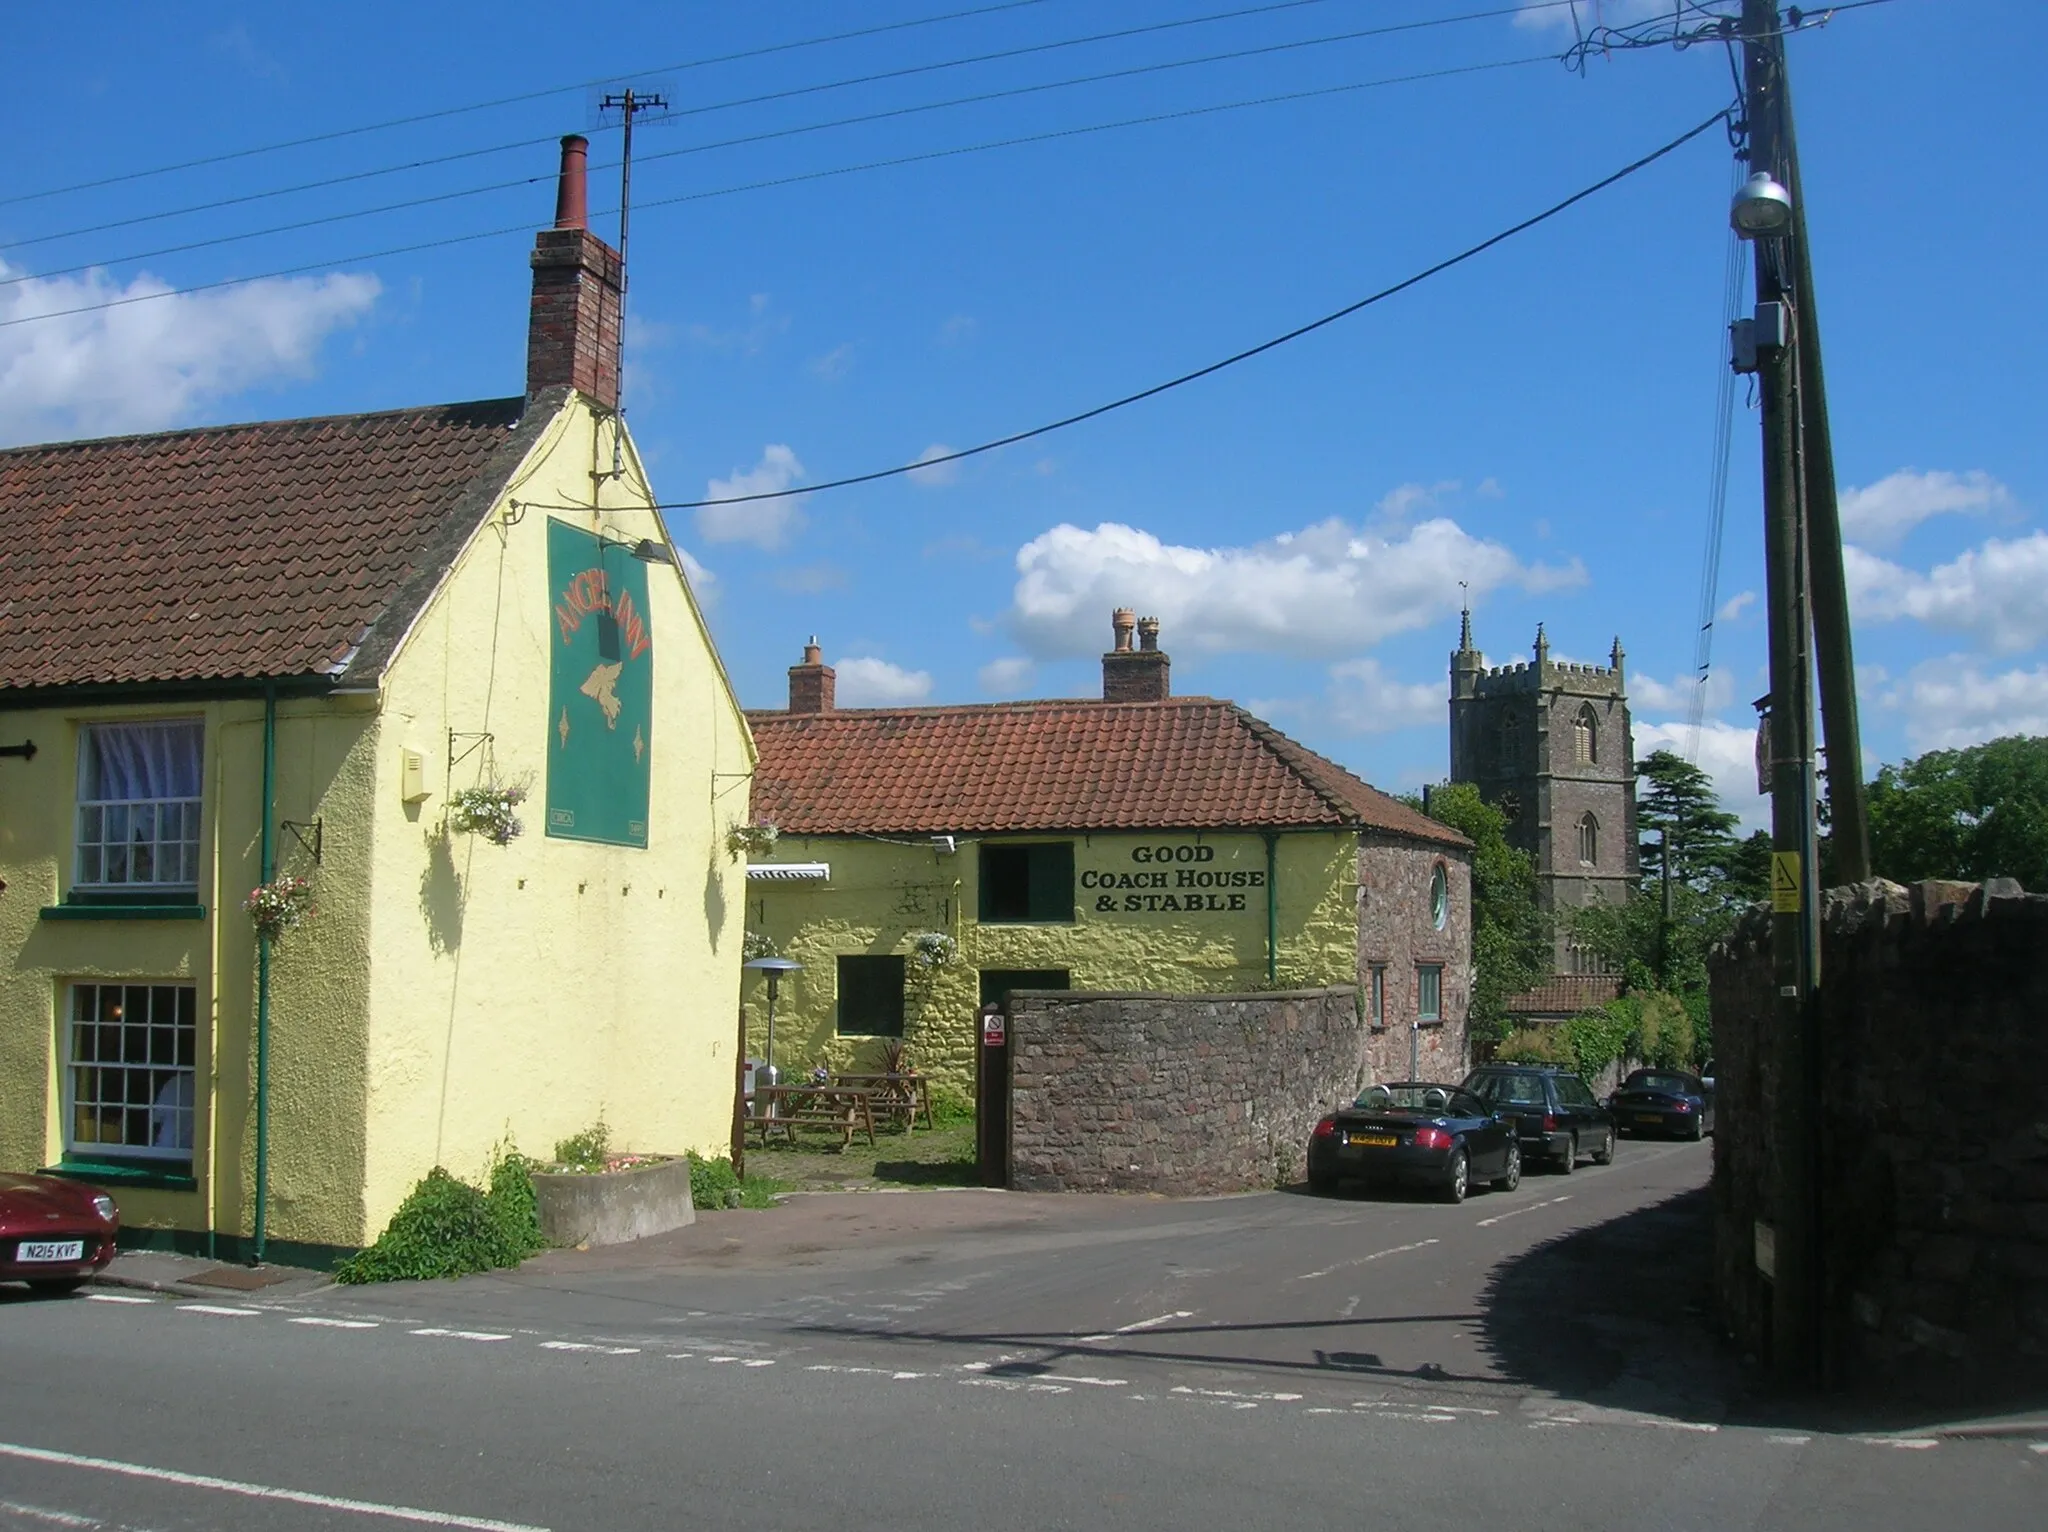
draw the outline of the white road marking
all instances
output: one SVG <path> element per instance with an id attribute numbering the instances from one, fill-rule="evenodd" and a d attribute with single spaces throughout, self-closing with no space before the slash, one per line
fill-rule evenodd
<path id="1" fill-rule="evenodd" d="M 318 1508 L 430 1525 L 468 1529 L 474 1532 L 551 1532 L 546 1527 L 321 1494 L 87 1456 L 0 1442 L 0 1456 L 94 1471 L 265 1500 L 298 1504 Z"/>
<path id="2" fill-rule="evenodd" d="M 1352 1295 L 1340 1311 L 1339 1319 L 1348 1319 L 1354 1315 L 1360 1304 L 1361 1300 L 1360 1295 Z"/>
<path id="3" fill-rule="evenodd" d="M 1804 1446 L 1811 1442 L 1811 1436 L 1802 1434 L 1773 1434 L 1767 1438 L 1773 1444 L 1789 1446 Z"/>
<path id="4" fill-rule="evenodd" d="M 714 1355 L 706 1359 L 713 1363 L 735 1363 L 750 1368 L 756 1368 L 775 1365 L 774 1359 L 748 1358 L 732 1355 Z"/>
<path id="5" fill-rule="evenodd" d="M 809 1364 L 805 1370 L 832 1373 L 874 1375 L 887 1377 L 894 1381 L 914 1380 L 926 1377 L 926 1373 L 914 1371 L 899 1371 L 886 1368 L 836 1364 Z"/>
<path id="6" fill-rule="evenodd" d="M 138 1295 L 94 1292 L 85 1295 L 89 1300 L 95 1301 L 124 1304 L 149 1304 L 159 1300 Z"/>
<path id="7" fill-rule="evenodd" d="M 480 1342 L 496 1342 L 511 1339 L 509 1333 L 486 1332 L 432 1327 L 410 1330 L 411 1335 L 418 1337 L 452 1338 Z"/>
<path id="8" fill-rule="evenodd" d="M 373 1321 L 338 1318 L 322 1316 L 300 1316 L 289 1319 L 288 1322 L 302 1325 L 355 1330 L 377 1328 L 378 1324 Z"/>
<path id="9" fill-rule="evenodd" d="M 1938 1440 L 1930 1438 L 1862 1436 L 1854 1439 L 1864 1444 L 1902 1450 L 1926 1450 L 1938 1447 Z"/>
<path id="10" fill-rule="evenodd" d="M 597 1344 L 555 1340 L 541 1341 L 541 1348 L 562 1351 L 591 1353 L 618 1356 L 637 1354 L 641 1348 L 635 1347 L 610 1346 Z"/>
<path id="11" fill-rule="evenodd" d="M 2033 1453 L 2039 1455 L 2048 1455 L 2048 1442 L 2031 1444 L 2029 1450 Z"/>
<path id="12" fill-rule="evenodd" d="M 1176 1385 L 1170 1390 L 1171 1394 L 1216 1399 L 1244 1400 L 1273 1402 L 1297 1402 L 1304 1398 L 1302 1394 L 1281 1392 L 1241 1393 L 1229 1390 L 1215 1390 Z"/>
<path id="13" fill-rule="evenodd" d="M 990 1387 L 1013 1392 L 1019 1391 L 1058 1394 L 1071 1393 L 1071 1388 L 1061 1384 L 1051 1384 L 1028 1380 L 976 1376 L 954 1380 L 961 1385 Z"/>
<path id="14" fill-rule="evenodd" d="M 106 1527 L 108 1524 L 91 1517 L 9 1501 L 0 1501 L 0 1511 L 12 1516 L 34 1520 L 56 1526 L 87 1529 Z"/>
<path id="15" fill-rule="evenodd" d="M 1304 1274 L 1294 1280 L 1311 1280 L 1329 1275 L 1336 1271 L 1369 1263 L 1388 1256 L 1415 1251 L 1440 1243 L 1439 1239 L 1431 1238 L 1417 1242 L 1380 1251 L 1351 1260 L 1339 1262 L 1331 1266 Z"/>
<path id="16" fill-rule="evenodd" d="M 1475 1227 L 1488 1227 L 1493 1226 L 1507 1219 L 1543 1208 L 1557 1205 L 1572 1200 L 1572 1196 L 1568 1194 L 1527 1205 L 1496 1216 L 1478 1221 Z"/>
<path id="17" fill-rule="evenodd" d="M 1174 1321 L 1193 1317 L 1195 1311 L 1174 1311 L 1117 1328 L 1112 1331 L 1088 1335 L 1081 1337 L 1084 1342 L 1105 1342 L 1119 1336 L 1132 1334 Z"/>
<path id="18" fill-rule="evenodd" d="M 244 1317 L 258 1315 L 263 1311 L 253 1308 L 237 1307 L 188 1302 L 178 1306 L 180 1312 L 222 1316 Z"/>

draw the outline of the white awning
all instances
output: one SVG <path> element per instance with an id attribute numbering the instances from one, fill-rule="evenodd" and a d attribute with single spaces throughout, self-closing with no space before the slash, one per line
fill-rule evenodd
<path id="1" fill-rule="evenodd" d="M 751 881 L 826 881 L 830 875 L 829 863 L 809 863 L 749 864 L 746 877 Z"/>

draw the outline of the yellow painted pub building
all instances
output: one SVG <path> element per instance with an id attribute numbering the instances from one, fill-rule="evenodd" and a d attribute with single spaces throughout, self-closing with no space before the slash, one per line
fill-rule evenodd
<path id="1" fill-rule="evenodd" d="M 538 1151 L 604 1117 L 619 1145 L 663 1152 L 722 1145 L 730 1118 L 745 884 L 724 840 L 745 817 L 753 754 L 746 727 L 617 410 L 620 260 L 585 224 L 583 140 L 565 140 L 556 224 L 534 246 L 526 393 L 516 398 L 0 451 L 0 1168 L 47 1168 L 113 1189 L 128 1238 L 210 1254 L 321 1262 L 373 1239 L 403 1197 L 436 1164 L 473 1178 L 502 1143 Z M 262 883 L 285 920 L 264 932 L 243 906 Z"/>
<path id="2" fill-rule="evenodd" d="M 776 827 L 774 846 L 748 866 L 748 927 L 754 944 L 804 965 L 778 982 L 775 1061 L 786 1079 L 806 1068 L 874 1069 L 899 1039 L 911 1065 L 959 1086 L 973 1079 L 977 1007 L 1021 988 L 1204 994 L 1354 985 L 1370 1025 L 1361 1079 L 1461 1079 L 1467 1064 L 1466 1009 L 1471 983 L 1469 842 L 1226 700 L 1173 696 L 1156 622 L 1117 611 L 1101 699 L 867 710 L 836 707 L 836 677 L 814 641 L 791 672 L 788 709 L 748 713 L 760 759 L 753 795 L 757 821 Z M 750 1050 L 766 1049 L 765 992 L 749 977 Z"/>

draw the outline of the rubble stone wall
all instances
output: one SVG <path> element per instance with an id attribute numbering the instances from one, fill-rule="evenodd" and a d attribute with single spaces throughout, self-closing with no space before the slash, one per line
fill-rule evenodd
<path id="1" fill-rule="evenodd" d="M 1932 1395 L 2048 1385 L 2048 943 L 2048 897 L 2026 894 L 2009 878 L 1980 884 L 1925 882 L 1907 888 L 1879 881 L 1830 891 L 1823 916 L 1821 1000 L 1821 1197 L 1827 1343 L 1842 1381 Z M 1773 1169 L 1769 1133 L 1774 1092 L 1769 915 L 1761 907 L 1745 920 L 1710 965 L 1718 1082 L 1714 1196 L 1717 1225 L 1717 1281 L 1725 1318 L 1746 1352 L 1767 1355 L 1771 1293 L 1755 1262 L 1755 1225 L 1769 1221 Z"/>
<path id="2" fill-rule="evenodd" d="M 1190 1194 L 1265 1188 L 1300 1179 L 1309 1132 L 1323 1112 L 1355 1095 L 1365 1081 L 1367 1032 L 1354 986 L 1233 995 L 1035 992 L 1013 995 L 1009 1009 L 1011 1068 L 1010 1185 L 1029 1191 L 1124 1191 Z"/>

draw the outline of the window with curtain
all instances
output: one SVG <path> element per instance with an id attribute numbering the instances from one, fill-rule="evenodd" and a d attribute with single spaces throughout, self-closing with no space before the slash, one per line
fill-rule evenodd
<path id="1" fill-rule="evenodd" d="M 71 1011 L 67 1051 L 68 1116 L 65 1151 L 78 1155 L 189 1161 L 193 1153 L 197 1015 L 196 988 L 189 984 L 78 984 L 70 987 Z"/>
<path id="2" fill-rule="evenodd" d="M 92 725 L 82 730 L 79 749 L 75 886 L 85 890 L 193 890 L 197 889 L 204 729 L 199 720 Z"/>
<path id="3" fill-rule="evenodd" d="M 1599 825 L 1596 817 L 1588 811 L 1581 819 L 1579 825 L 1579 859 L 1582 865 L 1596 866 L 1599 858 Z"/>
<path id="4" fill-rule="evenodd" d="M 1589 703 L 1580 709 L 1575 722 L 1576 754 L 1580 764 L 1596 764 L 1598 759 L 1598 719 Z"/>
<path id="5" fill-rule="evenodd" d="M 1436 964 L 1424 964 L 1417 967 L 1418 1024 L 1426 1026 L 1440 1023 L 1442 1019 L 1442 984 L 1443 966 Z"/>

